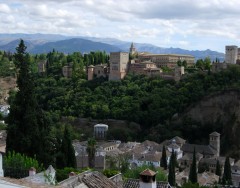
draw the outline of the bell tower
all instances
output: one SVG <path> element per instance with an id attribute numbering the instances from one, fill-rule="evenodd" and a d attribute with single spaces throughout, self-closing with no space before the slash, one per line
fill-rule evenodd
<path id="1" fill-rule="evenodd" d="M 210 134 L 209 137 L 209 145 L 214 149 L 217 151 L 217 156 L 220 156 L 220 134 L 216 132 L 214 132 Z"/>
<path id="2" fill-rule="evenodd" d="M 136 53 L 136 49 L 132 41 L 129 52 L 131 56 L 132 55 Z"/>

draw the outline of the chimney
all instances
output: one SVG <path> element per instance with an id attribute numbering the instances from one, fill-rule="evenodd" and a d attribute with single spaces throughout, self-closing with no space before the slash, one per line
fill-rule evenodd
<path id="1" fill-rule="evenodd" d="M 34 176 L 36 173 L 36 169 L 33 167 L 32 166 L 29 170 L 29 176 Z"/>
<path id="2" fill-rule="evenodd" d="M 148 169 L 144 170 L 144 171 L 140 173 L 140 188 L 157 188 L 156 177 L 156 172 L 153 171 L 149 169 Z"/>
<path id="3" fill-rule="evenodd" d="M 45 182 L 49 185 L 55 185 L 56 181 L 56 172 L 54 168 L 53 169 L 52 165 L 49 165 L 49 166 L 45 172 L 47 177 L 49 177 L 45 179 Z"/>

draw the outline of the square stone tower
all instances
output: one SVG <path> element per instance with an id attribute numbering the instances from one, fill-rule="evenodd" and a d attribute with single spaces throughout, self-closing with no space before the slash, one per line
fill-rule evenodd
<path id="1" fill-rule="evenodd" d="M 110 69 L 109 80 L 120 80 L 124 78 L 126 76 L 128 68 L 129 57 L 129 53 L 125 52 L 111 52 L 110 55 Z"/>
<path id="2" fill-rule="evenodd" d="M 238 47 L 233 45 L 234 46 L 226 46 L 225 49 L 225 62 L 231 64 L 236 64 L 238 57 Z"/>
<path id="3" fill-rule="evenodd" d="M 212 132 L 209 136 L 209 144 L 212 148 L 216 150 L 217 154 L 216 152 L 217 157 L 220 156 L 220 134 L 217 132 Z"/>

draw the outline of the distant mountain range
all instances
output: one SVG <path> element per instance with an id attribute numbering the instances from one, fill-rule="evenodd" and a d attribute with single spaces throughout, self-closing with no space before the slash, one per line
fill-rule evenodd
<path id="1" fill-rule="evenodd" d="M 91 51 L 106 51 L 107 53 L 111 52 L 122 51 L 129 51 L 129 49 L 131 42 L 122 41 L 112 38 L 101 38 L 89 37 L 73 36 L 69 36 L 50 34 L 0 34 L 0 50 L 15 52 L 15 49 L 19 42 L 19 39 L 22 38 L 27 46 L 27 51 L 34 54 L 43 53 L 48 53 L 54 49 L 57 51 L 65 53 L 70 53 L 78 51 L 83 53 L 87 53 Z M 147 52 L 161 54 L 184 54 L 193 55 L 197 59 L 209 57 L 213 60 L 217 58 L 223 61 L 225 56 L 224 53 L 213 51 L 208 49 L 203 51 L 196 50 L 192 50 L 192 51 L 179 48 L 164 48 L 156 46 L 151 44 L 141 43 L 135 43 L 136 51 L 143 52 Z"/>

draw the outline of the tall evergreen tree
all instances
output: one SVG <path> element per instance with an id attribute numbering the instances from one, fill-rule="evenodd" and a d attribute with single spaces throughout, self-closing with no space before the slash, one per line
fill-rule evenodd
<path id="1" fill-rule="evenodd" d="M 19 46 L 16 48 L 16 52 L 14 55 L 14 61 L 17 71 L 17 81 L 18 91 L 15 96 L 10 103 L 10 113 L 8 119 L 8 124 L 6 146 L 6 151 L 15 151 L 28 156 L 33 157 L 36 155 L 36 157 L 40 162 L 47 163 L 53 160 L 49 153 L 47 153 L 51 151 L 51 146 L 48 142 L 49 127 L 47 123 L 44 114 L 38 106 L 37 101 L 35 95 L 34 80 L 31 72 L 30 57 L 28 53 L 26 53 L 26 47 L 23 40 L 20 40 Z"/>
<path id="2" fill-rule="evenodd" d="M 90 138 L 88 141 L 87 150 L 88 154 L 89 166 L 90 168 L 94 168 L 95 166 L 95 160 L 96 144 L 96 140 L 94 138 Z"/>
<path id="3" fill-rule="evenodd" d="M 221 166 L 220 165 L 219 160 L 217 160 L 216 167 L 216 169 L 215 174 L 219 176 L 219 178 L 221 178 L 221 174 L 222 174 L 221 170 Z"/>
<path id="4" fill-rule="evenodd" d="M 175 186 L 176 183 L 175 180 L 176 182 L 175 177 L 175 154 L 173 149 L 172 151 L 169 164 L 169 170 L 168 177 L 168 181 L 171 186 Z"/>
<path id="5" fill-rule="evenodd" d="M 63 138 L 61 144 L 60 151 L 56 159 L 56 164 L 58 169 L 59 168 L 61 169 L 65 167 L 69 167 L 76 168 L 76 162 L 75 151 L 73 147 L 71 137 L 68 129 L 66 125 L 65 128 Z"/>
<path id="6" fill-rule="evenodd" d="M 231 185 L 232 183 L 231 171 L 230 160 L 228 156 L 225 161 L 224 167 L 224 171 L 222 180 L 222 184 L 224 184 Z"/>
<path id="7" fill-rule="evenodd" d="M 163 146 L 162 151 L 162 155 L 160 163 L 160 166 L 164 168 L 166 171 L 167 167 L 167 162 L 166 149 L 164 145 Z"/>
<path id="8" fill-rule="evenodd" d="M 192 183 L 197 183 L 198 182 L 197 177 L 197 171 L 196 160 L 196 156 L 195 149 L 194 147 L 193 158 L 192 163 L 190 168 L 189 177 L 189 181 Z"/>

